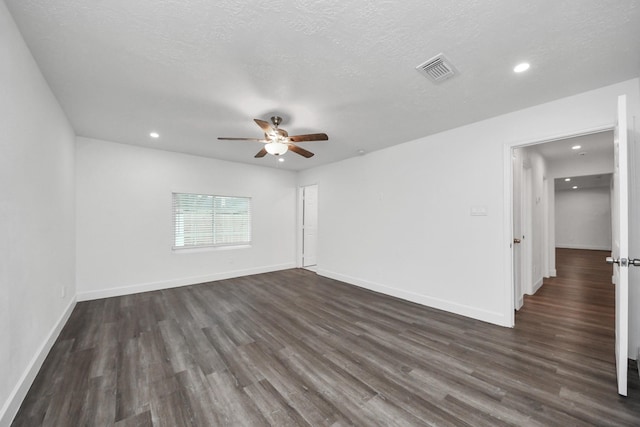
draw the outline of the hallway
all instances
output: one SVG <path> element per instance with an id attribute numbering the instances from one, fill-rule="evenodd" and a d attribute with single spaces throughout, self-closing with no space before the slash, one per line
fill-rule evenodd
<path id="1" fill-rule="evenodd" d="M 611 281 L 612 267 L 604 262 L 605 258 L 610 255 L 609 251 L 566 249 L 557 248 L 556 253 L 557 277 L 544 279 L 544 284 L 534 296 L 526 296 L 522 309 L 516 313 L 516 330 L 522 331 L 543 328 L 545 343 L 540 345 L 550 345 L 564 349 L 562 357 L 579 360 L 584 369 L 611 371 L 611 377 L 615 377 L 615 289 Z M 640 405 L 640 395 L 638 373 L 636 362 L 629 360 L 629 394 L 628 401 L 634 401 L 634 405 Z M 611 384 L 611 390 L 599 390 L 605 394 L 615 392 L 615 384 Z M 596 392 L 601 386 L 593 388 L 590 392 Z M 560 377 L 567 373 L 559 371 Z M 583 355 L 589 356 L 586 360 Z"/>

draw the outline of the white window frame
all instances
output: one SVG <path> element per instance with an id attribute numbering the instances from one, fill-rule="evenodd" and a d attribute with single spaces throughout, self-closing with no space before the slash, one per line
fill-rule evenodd
<path id="1" fill-rule="evenodd" d="M 173 228 L 172 241 L 172 250 L 241 246 L 251 245 L 251 229 L 252 221 L 250 197 L 228 196 L 192 193 L 172 192 L 172 224 Z M 238 208 L 224 206 L 230 202 Z M 191 231 L 185 230 L 190 227 Z"/>

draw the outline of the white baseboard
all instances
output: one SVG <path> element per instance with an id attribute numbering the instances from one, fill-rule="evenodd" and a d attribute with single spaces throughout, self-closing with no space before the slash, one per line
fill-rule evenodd
<path id="1" fill-rule="evenodd" d="M 47 337 L 38 349 L 25 370 L 9 397 L 0 411 L 0 427 L 10 426 L 10 425 L 18 411 L 45 359 L 70 316 L 76 304 L 76 299 L 72 298 L 69 304 L 51 330 Z"/>
<path id="2" fill-rule="evenodd" d="M 549 272 L 549 277 L 557 277 L 557 269 L 551 269 Z"/>
<path id="3" fill-rule="evenodd" d="M 565 249 L 572 249 L 595 250 L 610 251 L 612 250 L 611 246 L 590 245 L 586 244 L 556 244 L 556 248 Z"/>
<path id="4" fill-rule="evenodd" d="M 318 269 L 317 274 L 326 277 L 344 282 L 377 292 L 395 297 L 426 306 L 457 314 L 501 326 L 510 327 L 510 319 L 505 317 L 503 313 L 489 311 L 441 299 L 413 293 L 391 287 L 381 284 L 321 269 Z"/>
<path id="5" fill-rule="evenodd" d="M 515 308 L 516 310 L 520 310 L 522 307 L 524 303 L 524 299 L 522 295 L 518 300 Z"/>
<path id="6" fill-rule="evenodd" d="M 533 285 L 533 287 L 531 295 L 533 295 L 540 289 L 543 284 L 543 279 L 541 276 Z"/>
<path id="7" fill-rule="evenodd" d="M 258 274 L 295 268 L 296 264 L 293 262 L 278 265 L 266 266 L 240 270 L 234 270 L 201 276 L 194 276 L 163 281 L 143 283 L 131 285 L 127 285 L 105 289 L 90 291 L 78 292 L 77 297 L 78 301 L 85 301 L 98 299 L 166 289 L 228 279 L 249 275 Z M 82 288 L 81 283 L 77 287 Z"/>

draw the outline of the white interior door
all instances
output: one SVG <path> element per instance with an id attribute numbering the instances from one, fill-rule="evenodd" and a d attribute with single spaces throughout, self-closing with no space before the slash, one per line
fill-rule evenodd
<path id="1" fill-rule="evenodd" d="M 303 187 L 303 267 L 315 266 L 317 263 L 317 234 L 318 212 L 317 201 L 318 203 L 318 186 L 315 185 Z"/>
<path id="2" fill-rule="evenodd" d="M 521 294 L 520 298 L 522 302 L 524 294 L 532 295 L 533 285 L 533 225 L 532 223 L 533 209 L 532 167 L 524 165 L 522 173 L 522 185 L 521 192 L 522 196 L 521 225 L 521 274 Z"/>
<path id="3" fill-rule="evenodd" d="M 513 212 L 512 216 L 513 224 L 513 228 L 512 232 L 513 236 L 512 248 L 514 295 L 514 306 L 517 311 L 522 307 L 523 301 L 522 274 L 521 238 L 522 236 L 522 176 L 523 170 L 522 157 L 522 151 L 519 149 L 513 149 L 512 168 L 513 199 Z"/>
<path id="4" fill-rule="evenodd" d="M 607 262 L 613 263 L 613 282 L 615 286 L 615 317 L 616 339 L 615 347 L 616 355 L 616 364 L 618 387 L 618 394 L 627 396 L 628 341 L 628 240 L 628 182 L 627 137 L 628 133 L 626 109 L 626 95 L 618 97 L 618 116 L 614 139 L 614 160 L 612 218 L 612 257 L 607 258 Z"/>

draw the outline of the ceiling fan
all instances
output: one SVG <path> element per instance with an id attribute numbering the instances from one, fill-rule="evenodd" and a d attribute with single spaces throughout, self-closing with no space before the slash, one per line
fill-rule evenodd
<path id="1" fill-rule="evenodd" d="M 259 158 L 263 157 L 267 154 L 278 156 L 283 154 L 290 150 L 306 158 L 312 157 L 315 154 L 294 144 L 299 142 L 320 141 L 328 140 L 328 136 L 324 133 L 309 134 L 289 136 L 286 130 L 279 128 L 279 124 L 282 122 L 282 118 L 278 116 L 274 116 L 270 118 L 273 126 L 266 121 L 258 119 L 254 119 L 255 123 L 264 131 L 264 138 L 246 138 L 224 137 L 218 137 L 218 140 L 231 140 L 254 141 L 266 144 L 254 157 Z"/>

